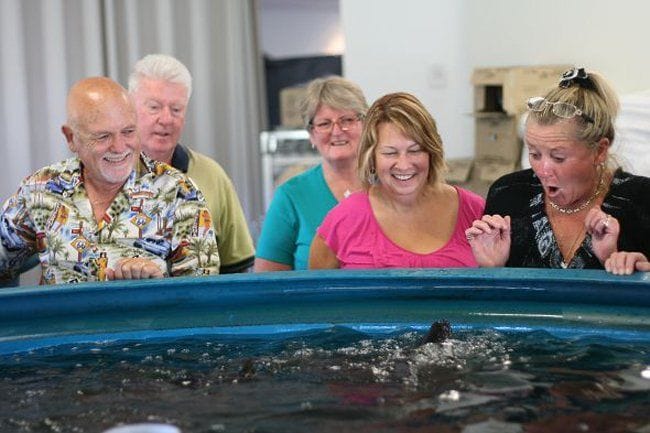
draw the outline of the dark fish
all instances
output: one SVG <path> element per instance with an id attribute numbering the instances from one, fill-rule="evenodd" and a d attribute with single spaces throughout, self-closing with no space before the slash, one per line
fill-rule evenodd
<path id="1" fill-rule="evenodd" d="M 451 326 L 448 321 L 443 319 L 444 320 L 437 321 L 432 324 L 427 334 L 423 339 L 422 344 L 431 343 L 441 343 L 450 338 L 451 336 Z"/>
<path id="2" fill-rule="evenodd" d="M 254 377 L 256 373 L 254 364 L 252 359 L 248 358 L 243 362 L 238 374 L 240 380 L 250 380 Z"/>

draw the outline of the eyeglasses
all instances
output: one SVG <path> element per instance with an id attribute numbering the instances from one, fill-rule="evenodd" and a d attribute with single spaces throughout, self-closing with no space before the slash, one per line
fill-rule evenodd
<path id="1" fill-rule="evenodd" d="M 531 111 L 540 112 L 544 110 L 547 105 L 551 105 L 553 114 L 561 118 L 570 119 L 576 116 L 581 116 L 586 122 L 594 123 L 594 120 L 580 109 L 572 104 L 564 102 L 551 102 L 542 97 L 532 97 L 527 102 L 528 109 Z"/>
<path id="2" fill-rule="evenodd" d="M 332 131 L 334 124 L 338 125 L 340 130 L 344 131 L 348 131 L 355 123 L 362 119 L 362 115 L 355 115 L 353 116 L 343 116 L 338 119 L 334 121 L 328 119 L 319 121 L 315 123 L 312 121 L 310 122 L 310 126 L 314 132 L 322 134 L 330 133 Z"/>

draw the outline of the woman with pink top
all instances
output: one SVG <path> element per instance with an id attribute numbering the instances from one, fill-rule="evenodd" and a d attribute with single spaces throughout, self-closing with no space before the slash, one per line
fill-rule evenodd
<path id="1" fill-rule="evenodd" d="M 330 211 L 318 229 L 311 246 L 309 263 L 310 269 L 413 267 L 477 267 L 464 232 L 472 224 L 473 220 L 482 216 L 485 202 L 480 196 L 466 190 L 446 184 L 442 176 L 445 166 L 441 139 L 434 120 L 419 100 L 408 93 L 394 93 L 383 96 L 375 102 L 367 113 L 359 150 L 358 169 L 364 189 L 349 196 Z"/>

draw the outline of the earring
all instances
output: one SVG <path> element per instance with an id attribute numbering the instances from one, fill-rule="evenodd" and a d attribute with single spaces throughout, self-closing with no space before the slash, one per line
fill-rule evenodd
<path id="1" fill-rule="evenodd" d="M 379 180 L 378 179 L 375 168 L 373 167 L 372 166 L 369 170 L 368 182 L 370 185 L 374 185 L 378 183 Z"/>

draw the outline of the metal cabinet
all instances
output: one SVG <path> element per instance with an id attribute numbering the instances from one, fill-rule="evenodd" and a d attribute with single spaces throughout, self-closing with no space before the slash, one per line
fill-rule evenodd
<path id="1" fill-rule="evenodd" d="M 303 129 L 298 130 L 281 130 L 260 132 L 260 148 L 261 154 L 264 209 L 268 209 L 276 187 L 289 178 L 319 163 L 321 158 L 317 151 L 312 148 L 308 132 Z"/>

